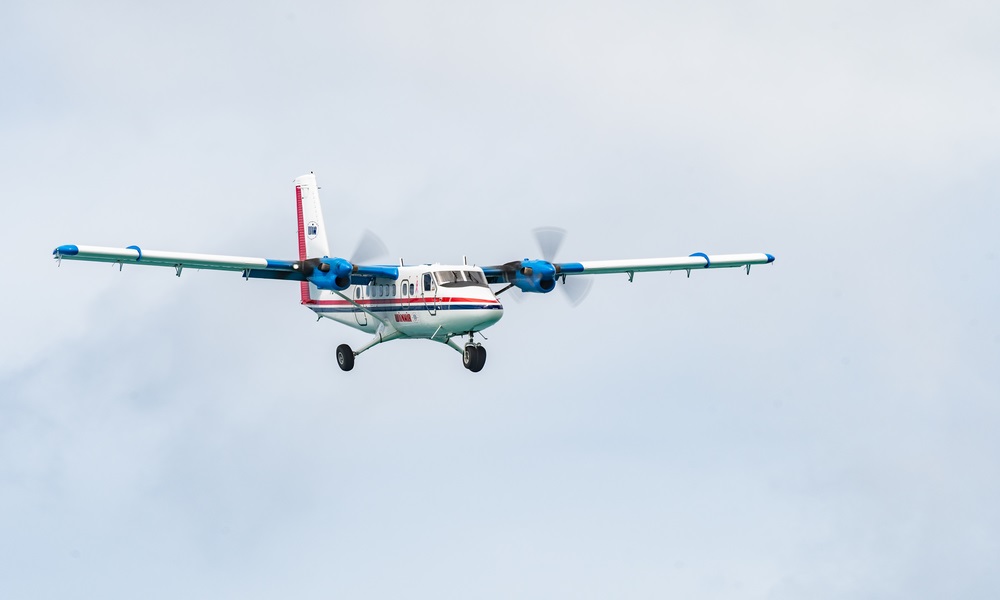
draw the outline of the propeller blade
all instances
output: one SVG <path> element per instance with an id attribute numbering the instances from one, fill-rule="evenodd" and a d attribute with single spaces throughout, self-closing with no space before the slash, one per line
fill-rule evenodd
<path id="1" fill-rule="evenodd" d="M 589 293 L 593 284 L 593 278 L 586 276 L 565 277 L 565 282 L 561 287 L 565 293 L 571 304 L 575 307 L 582 303 Z"/>
<path id="2" fill-rule="evenodd" d="M 562 244 L 566 234 L 564 229 L 553 227 L 543 227 L 533 230 L 536 240 L 541 251 L 542 259 L 548 262 L 553 262 Z"/>
<path id="3" fill-rule="evenodd" d="M 349 260 L 353 264 L 370 264 L 381 258 L 386 258 L 390 255 L 388 248 L 385 244 L 373 231 L 365 229 Z"/>
<path id="4" fill-rule="evenodd" d="M 536 240 L 541 251 L 543 260 L 550 262 L 554 262 L 566 236 L 566 230 L 558 227 L 542 227 L 533 230 Z M 593 284 L 592 278 L 575 276 L 563 279 L 562 289 L 573 307 L 578 306 L 586 297 L 589 293 Z"/>

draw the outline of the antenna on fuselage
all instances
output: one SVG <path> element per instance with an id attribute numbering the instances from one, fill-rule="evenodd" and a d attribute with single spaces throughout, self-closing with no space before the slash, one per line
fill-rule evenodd
<path id="1" fill-rule="evenodd" d="M 464 265 L 468 265 L 468 260 L 467 255 L 463 255 L 463 263 Z"/>

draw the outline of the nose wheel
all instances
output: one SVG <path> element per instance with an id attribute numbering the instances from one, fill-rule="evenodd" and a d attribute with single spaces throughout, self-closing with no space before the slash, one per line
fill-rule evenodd
<path id="1" fill-rule="evenodd" d="M 349 345 L 345 344 L 340 344 L 336 350 L 336 357 L 338 365 L 343 371 L 349 371 L 353 369 L 355 358 L 355 354 Z"/>
<path id="2" fill-rule="evenodd" d="M 485 365 L 487 356 L 486 349 L 480 345 L 469 344 L 465 346 L 463 354 L 463 366 L 473 372 L 480 372 Z"/>

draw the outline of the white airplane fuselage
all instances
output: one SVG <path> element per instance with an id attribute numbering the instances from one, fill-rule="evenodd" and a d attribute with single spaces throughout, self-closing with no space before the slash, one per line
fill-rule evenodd
<path id="1" fill-rule="evenodd" d="M 377 345 L 397 339 L 427 339 L 448 345 L 462 355 L 463 366 L 473 373 L 483 370 L 488 353 L 473 335 L 497 323 L 503 317 L 503 307 L 497 296 L 508 290 L 518 294 L 550 293 L 561 279 L 564 291 L 577 302 L 583 297 L 565 285 L 572 281 L 587 283 L 578 276 L 616 274 L 627 275 L 630 282 L 637 273 L 684 270 L 690 278 L 693 269 L 745 268 L 749 276 L 751 265 L 771 264 L 775 256 L 763 253 L 711 255 L 700 251 L 684 256 L 651 258 L 556 262 L 554 258 L 565 232 L 554 228 L 535 231 L 543 257 L 484 266 L 429 264 L 401 266 L 369 264 L 362 256 L 388 252 L 380 241 L 363 237 L 350 261 L 333 253 L 327 236 L 315 175 L 311 172 L 295 179 L 295 202 L 298 238 L 297 258 L 283 259 L 152 250 L 133 245 L 125 248 L 68 244 L 57 247 L 52 254 L 57 261 L 78 260 L 126 265 L 146 265 L 173 269 L 179 278 L 185 269 L 204 269 L 241 272 L 244 278 L 297 282 L 300 287 L 301 303 L 318 315 L 373 335 L 369 341 L 354 349 L 345 342 L 336 347 L 336 361 L 342 371 L 352 371 L 356 357 Z M 495 293 L 489 285 L 506 286 Z"/>
<path id="2" fill-rule="evenodd" d="M 340 292 L 312 289 L 306 289 L 307 283 L 302 283 L 302 303 L 320 316 L 368 333 L 377 333 L 384 323 L 382 330 L 395 329 L 399 337 L 444 341 L 451 337 L 485 329 L 499 321 L 504 313 L 502 305 L 487 283 L 482 270 L 470 265 L 425 264 L 398 267 L 399 275 L 397 280 L 376 278 L 371 285 L 352 285 Z"/>

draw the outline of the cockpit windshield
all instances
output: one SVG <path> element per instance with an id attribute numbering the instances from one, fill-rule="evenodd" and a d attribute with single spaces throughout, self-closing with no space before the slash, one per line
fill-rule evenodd
<path id="1" fill-rule="evenodd" d="M 489 287 L 482 272 L 470 270 L 447 270 L 435 272 L 435 277 L 439 285 L 443 287 L 468 287 L 472 286 L 481 287 Z"/>

